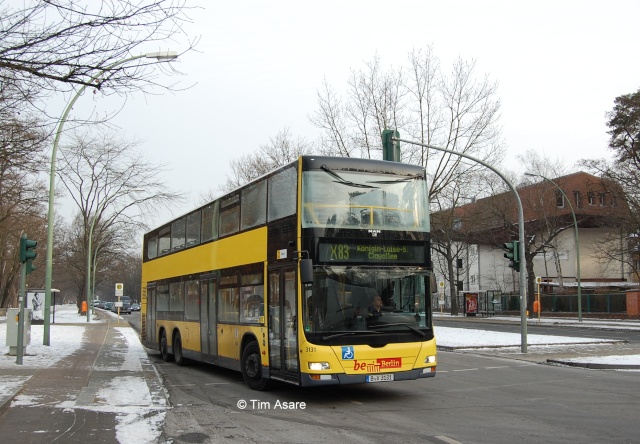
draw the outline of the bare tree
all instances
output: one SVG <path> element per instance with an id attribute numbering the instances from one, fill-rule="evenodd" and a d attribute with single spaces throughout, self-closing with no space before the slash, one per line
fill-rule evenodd
<path id="1" fill-rule="evenodd" d="M 232 176 L 227 176 L 227 180 L 221 192 L 230 191 L 269 172 L 274 169 L 287 164 L 295 160 L 301 155 L 310 153 L 312 145 L 303 138 L 293 139 L 289 128 L 285 128 L 279 132 L 276 136 L 271 138 L 268 144 L 261 145 L 257 151 L 251 154 L 245 155 L 231 161 L 231 166 Z M 213 200 L 208 197 L 214 197 L 213 193 L 207 196 L 207 200 Z"/>
<path id="2" fill-rule="evenodd" d="M 438 60 L 429 51 L 414 51 L 410 56 L 411 74 L 405 85 L 413 101 L 409 102 L 415 111 L 409 114 L 409 119 L 406 130 L 410 136 L 420 142 L 473 156 L 495 166 L 499 165 L 504 154 L 504 148 L 498 123 L 499 118 L 500 102 L 495 98 L 497 94 L 497 82 L 491 82 L 487 76 L 476 79 L 474 60 L 468 62 L 460 59 L 454 63 L 451 74 L 446 76 L 440 69 Z M 402 147 L 406 157 L 410 163 L 416 163 L 424 166 L 431 178 L 430 199 L 437 200 L 441 191 L 452 183 L 459 180 L 460 176 L 484 169 L 482 165 L 467 160 L 457 155 L 430 150 L 417 146 Z"/>
<path id="3" fill-rule="evenodd" d="M 61 165 L 59 172 L 61 180 L 79 210 L 81 242 L 84 262 L 87 258 L 89 234 L 92 234 L 93 251 L 97 263 L 108 265 L 109 254 L 114 254 L 134 245 L 134 234 L 145 227 L 145 214 L 154 214 L 158 206 L 169 205 L 183 198 L 180 194 L 168 190 L 163 179 L 165 172 L 164 168 L 152 163 L 135 150 L 136 143 L 124 141 L 109 133 L 94 135 L 75 136 L 74 144 L 63 147 Z"/>
<path id="4" fill-rule="evenodd" d="M 19 258 L 19 238 L 24 231 L 33 240 L 43 239 L 44 225 L 44 186 L 37 176 L 42 154 L 44 148 L 42 135 L 27 122 L 16 119 L 8 113 L 0 113 L 5 115 L 0 120 L 0 307 L 6 307 L 10 305 L 17 305 L 17 294 L 20 265 Z M 36 272 L 28 276 L 27 284 L 34 283 L 36 287 L 42 278 L 41 270 L 36 267 Z"/>
<path id="5" fill-rule="evenodd" d="M 19 86 L 24 98 L 45 91 L 59 91 L 73 86 L 92 86 L 99 89 L 122 92 L 133 88 L 137 90 L 154 81 L 154 71 L 146 69 L 149 63 L 143 63 L 133 66 L 114 66 L 115 62 L 132 56 L 137 52 L 149 52 L 149 47 L 166 48 L 168 42 L 184 37 L 183 25 L 190 21 L 187 13 L 186 0 L 104 0 L 99 2 L 71 0 L 30 0 L 19 2 L 1 0 L 0 6 L 0 78 L 2 82 L 8 80 Z M 100 78 L 94 79 L 95 74 L 105 72 Z M 184 48 L 193 46 L 180 44 Z"/>
<path id="6" fill-rule="evenodd" d="M 376 55 L 371 63 L 367 63 L 365 70 L 352 70 L 347 83 L 348 99 L 344 104 L 325 80 L 322 91 L 318 92 L 318 108 L 310 120 L 318 127 L 324 130 L 321 141 L 322 153 L 328 155 L 338 155 L 346 157 L 381 158 L 382 143 L 381 134 L 384 129 L 402 127 L 404 107 L 402 103 L 403 87 L 403 77 L 402 70 L 390 69 L 384 72 Z"/>
<path id="7" fill-rule="evenodd" d="M 321 89 L 317 93 L 319 108 L 310 119 L 317 127 L 323 130 L 320 140 L 320 154 L 332 156 L 349 157 L 353 157 L 358 156 L 349 138 L 349 129 L 346 116 L 346 110 L 341 98 L 336 93 L 331 86 L 327 83 L 325 78 Z"/>

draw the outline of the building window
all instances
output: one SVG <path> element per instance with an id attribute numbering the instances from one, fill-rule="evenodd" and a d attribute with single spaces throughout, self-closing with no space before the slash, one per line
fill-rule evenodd
<path id="1" fill-rule="evenodd" d="M 559 190 L 557 191 L 556 192 L 556 204 L 558 208 L 563 208 L 565 207 L 564 194 Z"/>
<path id="2" fill-rule="evenodd" d="M 588 204 L 591 205 L 595 205 L 595 193 L 591 192 L 588 192 L 587 196 L 588 198 Z"/>
<path id="3" fill-rule="evenodd" d="M 599 202 L 600 206 L 606 206 L 606 194 L 604 193 L 600 193 L 599 196 Z"/>
<path id="4" fill-rule="evenodd" d="M 582 195 L 580 191 L 574 191 L 574 194 L 575 204 L 577 208 L 582 208 Z"/>

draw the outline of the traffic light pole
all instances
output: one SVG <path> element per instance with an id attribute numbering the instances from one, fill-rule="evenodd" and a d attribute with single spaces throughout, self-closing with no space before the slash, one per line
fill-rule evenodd
<path id="1" fill-rule="evenodd" d="M 19 300 L 18 325 L 17 340 L 16 363 L 18 365 L 23 365 L 23 357 L 24 349 L 23 345 L 24 339 L 24 322 L 25 324 L 24 314 L 26 306 L 26 276 L 27 262 L 22 262 L 20 268 L 20 277 Z"/>
<path id="2" fill-rule="evenodd" d="M 522 261 L 525 257 L 525 252 L 524 248 L 525 244 L 524 223 L 523 209 L 520 197 L 515 187 L 499 170 L 483 161 L 467 154 L 435 146 L 402 139 L 394 137 L 390 140 L 397 142 L 401 142 L 424 147 L 463 157 L 478 163 L 486 167 L 495 173 L 507 184 L 514 194 L 517 203 L 519 227 L 519 256 Z M 521 327 L 521 353 L 527 353 L 527 326 L 526 303 L 526 272 L 519 272 L 519 279 L 520 305 Z"/>
<path id="3" fill-rule="evenodd" d="M 24 313 L 26 306 L 26 275 L 32 272 L 36 268 L 32 265 L 32 261 L 38 256 L 35 250 L 38 241 L 28 239 L 26 233 L 22 233 L 19 244 L 20 245 L 19 258 L 21 264 L 20 269 L 19 298 L 18 328 L 17 337 L 17 341 L 16 364 L 21 365 L 23 360 L 24 324 Z"/>

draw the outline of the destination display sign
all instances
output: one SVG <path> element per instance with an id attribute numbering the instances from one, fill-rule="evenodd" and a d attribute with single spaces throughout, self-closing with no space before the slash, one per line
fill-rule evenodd
<path id="1" fill-rule="evenodd" d="M 370 244 L 351 242 L 341 242 L 332 241 L 319 243 L 319 261 L 324 262 L 357 262 L 361 263 L 372 262 L 396 263 L 407 264 L 423 264 L 426 258 L 424 245 L 392 245 Z"/>

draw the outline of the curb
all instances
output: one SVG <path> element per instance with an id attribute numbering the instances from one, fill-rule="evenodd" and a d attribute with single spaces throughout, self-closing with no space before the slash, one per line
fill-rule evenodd
<path id="1" fill-rule="evenodd" d="M 448 351 L 458 351 L 490 349 L 503 349 L 519 347 L 522 345 L 518 344 L 512 344 L 510 345 L 489 345 L 467 346 L 445 346 L 437 345 L 437 350 Z M 610 340 L 589 342 L 581 342 L 553 343 L 545 343 L 527 344 L 528 347 L 555 346 L 576 346 L 589 345 L 612 344 L 623 344 L 629 342 L 626 340 L 619 340 L 614 339 Z"/>
<path id="2" fill-rule="evenodd" d="M 18 386 L 16 386 L 13 390 L 9 390 L 6 394 L 0 397 L 0 415 L 4 414 L 6 410 L 8 410 L 11 405 L 11 403 L 16 396 L 21 392 L 25 384 L 30 380 L 33 375 L 29 375 L 29 376 L 23 383 Z"/>
<path id="3" fill-rule="evenodd" d="M 592 363 L 584 363 L 571 361 L 567 361 L 552 359 L 547 359 L 547 363 L 554 364 L 576 367 L 586 368 L 591 369 L 598 369 L 621 370 L 640 370 L 640 365 L 634 364 L 614 364 Z"/>

